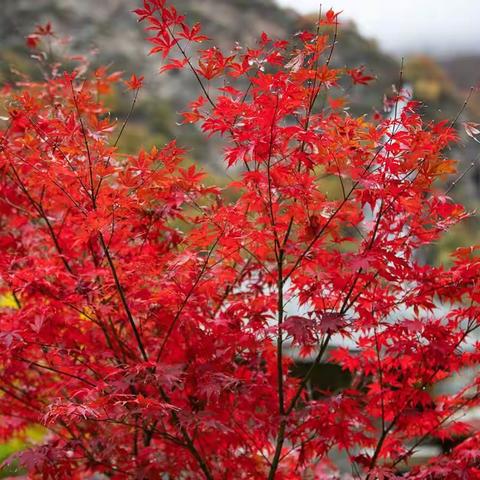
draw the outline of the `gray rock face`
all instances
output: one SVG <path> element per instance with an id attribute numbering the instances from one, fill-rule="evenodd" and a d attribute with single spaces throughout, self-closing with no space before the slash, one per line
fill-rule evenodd
<path id="1" fill-rule="evenodd" d="M 149 50 L 144 38 L 143 26 L 136 21 L 135 15 L 131 12 L 140 2 L 129 0 L 5 0 L 0 19 L 0 35 L 3 45 L 9 47 L 18 47 L 20 41 L 39 24 L 51 21 L 56 31 L 63 36 L 72 36 L 74 47 L 83 52 L 89 47 L 99 48 L 101 60 L 119 62 L 132 68 L 138 67 L 153 68 L 154 62 L 145 62 L 144 54 Z M 287 36 L 293 29 L 299 18 L 293 11 L 281 9 L 271 0 L 180 0 L 172 2 L 178 10 L 185 13 L 194 21 L 201 21 L 207 35 L 214 37 L 217 44 L 223 48 L 232 47 L 235 41 L 252 45 L 263 30 L 275 36 Z"/>

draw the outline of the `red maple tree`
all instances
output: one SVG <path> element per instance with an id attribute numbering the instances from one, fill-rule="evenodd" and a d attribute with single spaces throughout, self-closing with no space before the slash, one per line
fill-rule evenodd
<path id="1" fill-rule="evenodd" d="M 343 453 L 355 478 L 392 478 L 426 439 L 463 439 L 455 448 L 426 465 L 409 470 L 408 479 L 479 478 L 480 440 L 472 426 L 461 422 L 461 412 L 478 404 L 478 377 L 453 393 L 432 395 L 436 384 L 479 362 L 478 347 L 472 335 L 479 325 L 479 263 L 476 247 L 457 249 L 449 266 L 423 265 L 415 253 L 469 215 L 436 186 L 437 180 L 456 171 L 443 152 L 457 138 L 451 122 L 424 122 L 416 104 L 399 91 L 386 104 L 390 111 L 383 117 L 351 116 L 338 86 L 342 77 L 361 85 L 373 80 L 363 69 L 335 69 L 330 67 L 339 17 L 331 11 L 321 18 L 316 32 L 301 32 L 291 41 L 277 41 L 264 34 L 256 46 L 225 54 L 216 47 L 202 47 L 207 38 L 164 0 L 145 0 L 136 13 L 146 25 L 153 51 L 167 60 L 163 70 L 189 69 L 197 80 L 202 93 L 184 114 L 185 123 L 198 123 L 205 134 L 225 137 L 225 166 L 240 165 L 241 172 L 229 188 L 235 191 L 234 200 L 225 198 L 222 188 L 203 185 L 204 173 L 182 163 L 185 152 L 176 142 L 134 155 L 122 155 L 116 145 L 127 124 L 114 125 L 101 99 L 121 77 L 102 68 L 90 73 L 73 70 L 61 74 L 57 65 L 46 79 L 5 86 L 0 93 L 9 113 L 0 134 L 0 292 L 12 301 L 1 310 L 0 436 L 7 439 L 40 422 L 47 429 L 43 442 L 15 456 L 32 478 L 85 479 L 96 473 L 114 479 L 310 479 L 336 479 L 335 452 Z M 350 372 L 353 380 L 342 391 L 311 391 L 312 374 L 327 360 Z M 302 376 L 292 375 L 295 361 L 305 356 L 312 360 Z M 52 30 L 43 28 L 27 39 L 35 49 Z M 125 83 L 136 97 L 144 79 L 134 76 Z"/>

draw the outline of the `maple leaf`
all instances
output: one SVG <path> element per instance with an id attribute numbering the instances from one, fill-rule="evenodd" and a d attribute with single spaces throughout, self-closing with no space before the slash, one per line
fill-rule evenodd
<path id="1" fill-rule="evenodd" d="M 30 48 L 34 49 L 37 48 L 40 42 L 40 37 L 36 34 L 31 34 L 26 37 L 26 45 Z"/>
<path id="2" fill-rule="evenodd" d="M 470 137 L 476 141 L 476 142 L 480 143 L 480 141 L 477 137 L 480 133 L 480 124 L 472 122 L 464 122 L 463 124 L 465 131 L 469 137 Z"/>
<path id="3" fill-rule="evenodd" d="M 352 79 L 353 83 L 356 85 L 368 85 L 368 83 L 375 79 L 375 77 L 370 75 L 365 75 L 364 73 L 365 67 L 363 66 L 358 68 L 347 70 L 348 76 L 349 74 Z"/>
<path id="4" fill-rule="evenodd" d="M 138 90 L 143 87 L 144 77 L 142 76 L 138 77 L 134 74 L 133 73 L 129 80 L 125 81 L 125 83 L 127 86 L 129 90 Z"/>
<path id="5" fill-rule="evenodd" d="M 305 53 L 301 52 L 289 61 L 285 66 L 286 69 L 290 69 L 294 73 L 299 71 L 303 64 L 304 60 L 304 54 Z"/>
<path id="6" fill-rule="evenodd" d="M 200 43 L 209 39 L 207 36 L 200 34 L 201 28 L 201 24 L 199 23 L 194 24 L 190 29 L 186 24 L 182 23 L 181 26 L 183 31 L 179 33 L 179 37 L 180 37 L 193 42 Z"/>
<path id="7" fill-rule="evenodd" d="M 344 315 L 338 312 L 323 312 L 319 311 L 321 312 L 316 312 L 318 319 L 320 329 L 323 333 L 327 333 L 331 334 L 337 332 L 345 326 L 345 320 Z"/>
<path id="8" fill-rule="evenodd" d="M 300 346 L 312 344 L 315 342 L 315 323 L 312 319 L 307 317 L 293 316 L 289 316 L 284 323 L 284 328 L 287 333 L 292 337 L 292 343 Z"/>
<path id="9" fill-rule="evenodd" d="M 47 24 L 41 25 L 37 25 L 35 30 L 34 33 L 35 34 L 39 36 L 54 36 L 55 34 L 53 30 L 52 26 L 50 22 L 45 23 Z"/>
<path id="10" fill-rule="evenodd" d="M 182 69 L 187 63 L 188 61 L 185 57 L 185 59 L 178 60 L 180 59 L 170 59 L 167 64 L 161 67 L 160 72 L 161 73 L 168 71 L 174 70 L 178 70 Z"/>
<path id="11" fill-rule="evenodd" d="M 327 25 L 331 25 L 335 24 L 338 20 L 338 16 L 343 12 L 336 12 L 332 9 L 329 9 L 326 13 L 324 17 L 322 18 L 321 23 Z"/>
<path id="12" fill-rule="evenodd" d="M 10 349 L 11 346 L 16 342 L 22 341 L 22 337 L 18 331 L 10 331 L 8 332 L 0 332 L 0 342 L 2 342 L 6 349 Z"/>

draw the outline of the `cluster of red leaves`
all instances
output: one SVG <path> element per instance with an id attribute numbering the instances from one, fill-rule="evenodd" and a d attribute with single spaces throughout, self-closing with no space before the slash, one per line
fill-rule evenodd
<path id="1" fill-rule="evenodd" d="M 51 23 L 47 23 L 46 25 L 40 25 L 36 28 L 34 32 L 26 37 L 26 45 L 30 48 L 34 49 L 38 47 L 40 43 L 42 38 L 49 37 L 54 37 L 54 32 L 52 28 Z"/>
<path id="2" fill-rule="evenodd" d="M 478 326 L 480 262 L 472 249 L 458 250 L 451 269 L 420 264 L 413 253 L 467 216 L 463 209 L 433 187 L 436 180 L 454 170 L 442 153 L 456 135 L 447 122 L 424 124 L 414 101 L 399 109 L 400 94 L 392 102 L 391 115 L 376 122 L 350 116 L 339 102 L 324 103 L 345 73 L 361 84 L 371 79 L 360 69 L 341 71 L 329 67 L 334 44 L 321 31 L 300 33 L 292 43 L 272 40 L 264 34 L 256 49 L 239 49 L 227 56 L 214 47 L 199 52 L 197 62 L 186 55 L 206 40 L 197 24 L 190 28 L 174 8 L 161 0 L 147 0 L 136 12 L 151 34 L 152 51 L 170 59 L 166 68 L 189 68 L 203 92 L 185 115 L 186 122 L 199 122 L 204 133 L 226 137 L 225 164 L 242 166 L 234 201 L 226 202 L 219 188 L 203 186 L 201 171 L 182 167 L 183 150 L 175 143 L 133 156 L 120 155 L 117 130 L 100 98 L 119 78 L 102 69 L 81 78 L 69 73 L 3 90 L 3 101 L 9 105 L 8 120 L 0 133 L 0 293 L 10 296 L 16 304 L 2 309 L 0 324 L 0 437 L 21 434 L 29 425 L 41 423 L 50 431 L 43 444 L 17 456 L 33 478 L 86 478 L 97 472 L 116 479 L 135 478 L 279 479 L 334 478 L 333 451 L 344 451 L 355 477 L 394 478 L 396 469 L 427 439 L 470 435 L 469 427 L 456 421 L 459 412 L 478 403 L 477 378 L 456 394 L 431 397 L 434 384 L 479 362 L 478 348 L 470 340 Z M 313 368 L 301 379 L 289 375 L 292 347 L 313 354 L 313 367 L 329 358 L 354 374 L 350 388 L 312 399 L 307 390 Z M 437 462 L 411 471 L 410 478 L 476 478 L 478 455 L 469 444 L 479 441 L 473 437 Z M 348 338 L 356 349 L 330 348 L 334 338 Z M 286 308 L 296 300 L 306 313 L 288 314 Z M 336 27 L 337 15 L 330 11 L 321 23 Z M 137 93 L 143 80 L 134 76 L 126 84 Z"/>

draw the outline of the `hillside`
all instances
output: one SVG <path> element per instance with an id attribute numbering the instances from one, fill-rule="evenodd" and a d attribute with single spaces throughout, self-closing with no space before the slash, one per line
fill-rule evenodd
<path id="1" fill-rule="evenodd" d="M 439 62 L 446 72 L 449 77 L 459 89 L 466 90 L 472 86 L 478 86 L 480 83 L 480 55 L 467 55 L 465 56 L 457 56 L 439 60 Z"/>

